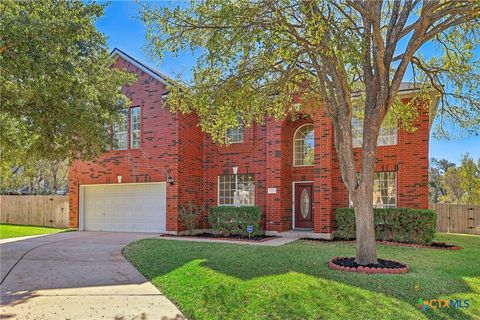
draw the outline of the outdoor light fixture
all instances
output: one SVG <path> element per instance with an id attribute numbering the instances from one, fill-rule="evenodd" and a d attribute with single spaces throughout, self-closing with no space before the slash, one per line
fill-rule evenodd
<path id="1" fill-rule="evenodd" d="M 174 181 L 170 174 L 170 169 L 165 169 L 166 178 L 166 182 L 170 185 L 174 185 Z"/>
<path id="2" fill-rule="evenodd" d="M 236 175 L 237 175 L 238 171 L 238 167 L 237 166 L 233 166 L 235 167 L 232 167 L 233 174 Z"/>
<path id="3" fill-rule="evenodd" d="M 122 183 L 122 176 L 118 175 L 120 176 L 117 176 L 117 179 L 118 183 Z"/>

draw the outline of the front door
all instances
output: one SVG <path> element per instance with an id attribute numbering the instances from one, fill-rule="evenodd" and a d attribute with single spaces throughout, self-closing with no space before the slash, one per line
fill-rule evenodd
<path id="1" fill-rule="evenodd" d="M 295 228 L 313 228 L 313 183 L 296 183 L 295 186 Z"/>

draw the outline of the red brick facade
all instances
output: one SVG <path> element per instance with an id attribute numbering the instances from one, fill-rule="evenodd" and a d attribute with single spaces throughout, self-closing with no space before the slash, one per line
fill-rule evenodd
<path id="1" fill-rule="evenodd" d="M 141 148 L 107 152 L 95 161 L 75 161 L 70 168 L 70 227 L 79 228 L 79 185 L 117 183 L 117 176 L 122 176 L 122 183 L 149 182 L 165 182 L 167 171 L 174 181 L 173 185 L 167 184 L 167 218 L 166 227 L 168 232 L 177 232 L 183 229 L 178 217 L 178 205 L 190 201 L 200 205 L 217 206 L 218 176 L 232 173 L 232 167 L 238 167 L 238 174 L 249 173 L 255 175 L 255 204 L 262 207 L 264 213 L 263 228 L 270 232 L 280 232 L 292 229 L 292 190 L 294 182 L 313 181 L 314 217 L 314 232 L 328 234 L 334 230 L 333 212 L 335 208 L 348 206 L 348 194 L 342 182 L 333 140 L 333 128 L 330 120 L 318 107 L 318 112 L 295 121 L 288 119 L 281 122 L 268 118 L 263 126 L 255 125 L 245 128 L 244 142 L 227 146 L 216 145 L 198 126 L 196 116 L 171 113 L 162 97 L 166 89 L 164 84 L 145 72 L 136 63 L 119 58 L 113 66 L 137 73 L 137 81 L 124 90 L 132 101 L 131 106 L 141 106 Z M 418 130 L 412 134 L 398 129 L 398 145 L 378 147 L 376 171 L 397 171 L 397 207 L 428 208 L 428 165 L 429 119 L 426 113 L 421 115 L 416 124 Z M 293 167 L 293 137 L 296 130 L 306 122 L 314 125 L 315 154 L 313 167 Z M 200 228 L 208 228 L 207 217 L 203 217 Z M 267 188 L 276 188 L 276 193 L 268 195 Z M 361 150 L 355 150 L 357 156 Z"/>

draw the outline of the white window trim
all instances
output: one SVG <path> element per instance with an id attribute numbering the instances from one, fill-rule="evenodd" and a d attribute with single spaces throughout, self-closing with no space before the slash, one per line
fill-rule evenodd
<path id="1" fill-rule="evenodd" d="M 377 207 L 372 203 L 373 208 L 397 208 L 398 206 L 398 172 L 396 171 L 377 171 L 373 173 L 375 174 L 380 173 L 394 173 L 395 179 L 395 206 L 393 207 Z M 348 196 L 348 207 L 351 208 L 352 208 L 352 201 L 349 193 Z"/>
<path id="2" fill-rule="evenodd" d="M 300 165 L 296 165 L 296 147 L 295 143 L 297 139 L 296 140 L 296 135 L 297 133 L 302 127 L 307 126 L 314 126 L 314 124 L 312 123 L 307 123 L 302 125 L 296 129 L 293 135 L 293 158 L 292 156 L 293 162 L 293 167 L 310 167 L 314 166 L 314 161 L 312 164 L 304 165 L 306 164 Z M 313 146 L 314 154 L 315 156 L 315 141 L 314 143 L 314 148 Z M 314 135 L 314 142 L 315 140 L 315 133 Z M 313 133 L 315 130 L 316 129 L 313 129 Z"/>
<path id="3" fill-rule="evenodd" d="M 233 144 L 244 143 L 245 137 L 244 139 L 245 132 L 243 124 L 240 123 L 238 127 L 230 128 L 228 128 L 226 133 L 225 134 L 225 141 L 229 144 Z M 242 129 L 241 140 L 235 141 L 229 141 L 232 139 L 229 139 L 228 134 L 228 130 L 231 129 Z"/>
<path id="4" fill-rule="evenodd" d="M 235 207 L 235 204 L 220 204 L 220 177 L 222 176 L 229 175 L 227 174 L 222 174 L 217 176 L 217 206 L 228 206 Z M 254 200 L 252 204 L 242 205 L 239 206 L 255 206 L 256 200 L 256 191 L 255 180 L 253 180 L 254 184 L 253 196 L 253 200 Z M 238 180 L 238 176 L 241 175 L 245 175 L 243 174 L 236 174 L 231 176 L 235 176 L 235 190 L 237 190 Z M 253 175 L 252 173 L 253 177 L 255 177 L 254 173 Z M 245 174 L 246 175 L 249 173 Z"/>
<path id="5" fill-rule="evenodd" d="M 119 111 L 123 111 L 126 110 L 126 116 L 124 120 L 125 122 L 125 119 L 127 124 L 127 128 L 126 132 L 123 133 L 126 134 L 126 147 L 122 148 L 117 147 L 114 145 L 112 146 L 112 150 L 115 151 L 124 150 L 128 150 L 129 148 L 129 143 L 130 125 L 130 108 L 123 108 L 123 109 Z M 115 137 L 115 126 L 118 126 L 118 124 L 114 124 L 114 130 L 113 137 Z M 124 123 L 121 124 L 124 125 Z M 114 141 L 115 143 L 115 138 Z"/>
<path id="6" fill-rule="evenodd" d="M 378 207 L 380 206 L 376 206 L 372 202 L 373 208 L 386 208 L 384 209 L 393 208 L 397 208 L 398 206 L 398 175 L 396 171 L 377 171 L 379 172 L 375 172 L 375 174 L 386 173 L 392 173 L 394 174 L 395 192 L 395 205 L 393 206 L 384 206 Z"/>
<path id="7" fill-rule="evenodd" d="M 355 148 L 362 148 L 363 140 L 363 121 L 361 121 L 361 127 L 359 128 L 354 128 L 353 124 L 354 118 L 353 116 L 352 119 L 352 147 Z M 389 146 L 393 146 L 398 145 L 398 121 L 396 125 L 396 126 L 392 127 L 395 128 L 394 143 L 386 144 L 379 144 L 380 139 L 381 140 L 382 136 L 381 135 L 382 131 L 381 129 L 383 128 L 387 128 L 382 125 L 377 139 L 377 147 Z M 359 131 L 361 132 L 360 143 L 359 145 L 354 143 L 353 131 L 355 130 Z M 388 136 L 383 136 L 383 137 L 387 137 Z"/>
<path id="8" fill-rule="evenodd" d="M 130 144 L 130 148 L 133 149 L 140 149 L 141 147 L 141 139 L 142 117 L 142 110 L 140 106 L 134 106 L 129 108 L 129 117 L 130 121 L 129 126 Z M 133 114 L 132 110 L 134 109 L 138 109 L 139 111 L 139 122 L 138 137 L 139 141 L 137 147 L 133 147 L 133 131 L 134 133 L 133 126 Z"/>

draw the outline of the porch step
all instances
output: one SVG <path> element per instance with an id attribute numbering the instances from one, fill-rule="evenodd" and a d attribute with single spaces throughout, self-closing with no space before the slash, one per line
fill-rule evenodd
<path id="1" fill-rule="evenodd" d="M 291 230 L 277 233 L 277 235 L 281 237 L 292 238 L 304 238 L 321 239 L 325 239 L 330 240 L 333 238 L 333 234 L 329 233 L 316 233 L 311 230 L 298 230 L 294 229 L 296 230 Z"/>

